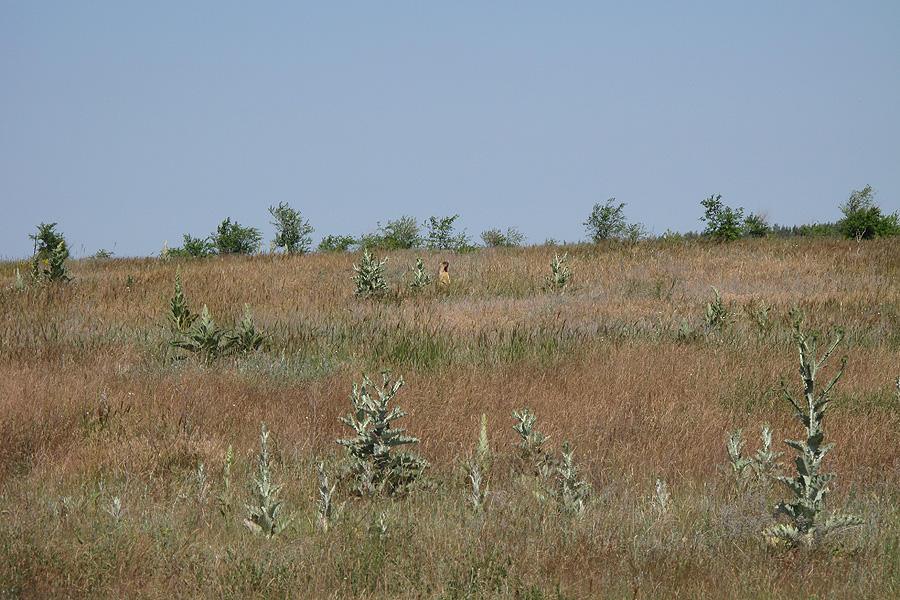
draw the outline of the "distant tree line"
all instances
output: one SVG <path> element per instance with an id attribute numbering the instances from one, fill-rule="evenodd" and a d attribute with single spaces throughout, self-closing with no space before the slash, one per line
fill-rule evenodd
<path id="1" fill-rule="evenodd" d="M 900 219 L 897 212 L 885 215 L 874 199 L 876 192 L 869 184 L 861 190 L 852 191 L 847 201 L 839 206 L 844 217 L 835 222 L 787 226 L 771 224 L 763 213 L 744 214 L 744 207 L 733 208 L 724 203 L 721 195 L 713 195 L 699 202 L 704 211 L 699 219 L 707 225 L 701 232 L 682 233 L 667 231 L 658 238 L 665 240 L 707 240 L 717 242 L 730 242 L 740 238 L 791 237 L 831 237 L 864 240 L 900 235 Z M 320 252 L 335 252 L 423 248 L 464 252 L 477 248 L 465 231 L 456 231 L 455 224 L 460 215 L 432 217 L 420 223 L 408 215 L 377 225 L 375 231 L 358 235 L 331 234 L 324 237 L 315 249 Z M 260 251 L 263 237 L 259 229 L 244 226 L 228 217 L 206 238 L 183 234 L 183 245 L 163 250 L 168 257 L 198 257 L 233 254 L 252 254 Z M 589 241 L 596 243 L 611 241 L 633 243 L 649 237 L 643 224 L 629 222 L 625 216 L 626 203 L 617 203 L 614 197 L 603 203 L 596 203 L 584 223 Z M 287 254 L 303 254 L 313 250 L 311 236 L 314 229 L 299 211 L 283 202 L 268 208 L 276 234 L 270 245 L 270 251 L 282 250 Z M 62 234 L 56 231 L 56 223 L 40 223 L 37 234 L 28 236 L 35 242 L 35 257 L 46 262 L 54 255 L 60 264 L 69 256 L 68 247 Z M 480 236 L 484 248 L 519 247 L 527 239 L 516 227 L 508 227 L 505 231 L 499 228 L 484 230 Z M 113 253 L 100 249 L 92 258 L 109 258 Z M 557 240 L 549 239 L 545 243 L 553 246 Z"/>

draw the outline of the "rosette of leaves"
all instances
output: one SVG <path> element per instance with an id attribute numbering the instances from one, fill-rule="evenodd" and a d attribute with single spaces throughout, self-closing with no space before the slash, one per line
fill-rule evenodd
<path id="1" fill-rule="evenodd" d="M 400 408 L 387 406 L 404 384 L 402 377 L 392 382 L 389 371 L 383 371 L 381 385 L 377 386 L 364 374 L 362 387 L 355 384 L 350 398 L 353 404 L 353 411 L 339 420 L 353 429 L 356 436 L 335 441 L 348 449 L 347 465 L 348 477 L 354 492 L 363 495 L 385 494 L 392 495 L 407 491 L 429 465 L 425 460 L 415 454 L 407 452 L 395 452 L 399 447 L 419 443 L 418 439 L 405 435 L 405 429 L 392 427 L 392 422 L 406 415 Z"/>
<path id="2" fill-rule="evenodd" d="M 803 385 L 803 399 L 799 401 L 789 392 L 783 380 L 781 384 L 786 397 L 797 411 L 797 416 L 806 428 L 806 440 L 785 440 L 786 444 L 800 453 L 796 460 L 797 476 L 776 475 L 775 479 L 785 485 L 794 495 L 793 501 L 782 501 L 776 506 L 775 515 L 786 521 L 768 528 L 762 533 L 769 539 L 781 540 L 791 546 L 801 544 L 811 547 L 817 544 L 827 534 L 864 523 L 862 519 L 854 515 L 838 514 L 825 514 L 824 505 L 829 483 L 836 474 L 822 472 L 822 461 L 835 444 L 824 444 L 824 416 L 830 400 L 829 393 L 843 373 L 846 365 L 847 357 L 843 357 L 840 369 L 822 390 L 817 392 L 815 379 L 819 369 L 831 355 L 845 334 L 842 329 L 837 329 L 835 338 L 820 359 L 816 358 L 818 334 L 803 334 L 796 322 L 794 337 L 799 349 L 800 361 L 800 374 Z"/>

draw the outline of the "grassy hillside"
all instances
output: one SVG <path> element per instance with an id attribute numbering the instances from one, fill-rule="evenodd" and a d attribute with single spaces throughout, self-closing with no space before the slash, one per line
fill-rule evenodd
<path id="1" fill-rule="evenodd" d="M 892 241 L 857 242 L 801 238 L 784 240 L 747 240 L 725 245 L 656 242 L 483 250 L 461 255 L 406 251 L 387 254 L 386 277 L 391 291 L 381 300 L 356 299 L 350 279 L 358 254 L 226 257 L 197 260 L 118 259 L 70 261 L 71 283 L 14 287 L 16 263 L 0 264 L 0 597 L 293 598 L 307 597 L 562 598 L 897 598 L 900 594 L 900 357 L 900 247 Z M 780 389 L 780 379 L 799 392 L 798 355 L 791 325 L 800 318 L 804 331 L 844 328 L 847 334 L 821 376 L 825 384 L 845 353 L 849 358 L 825 422 L 825 442 L 835 444 L 823 467 L 836 473 L 826 507 L 864 517 L 866 524 L 826 538 L 814 548 L 767 544 L 761 534 L 788 488 L 766 479 L 754 486 L 735 482 L 726 452 L 726 433 L 744 427 L 745 455 L 757 451 L 761 424 L 770 424 L 787 473 L 793 476 L 795 452 L 780 441 L 801 438 L 804 430 Z M 393 402 L 408 414 L 395 424 L 422 441 L 415 450 L 432 465 L 407 496 L 360 498 L 340 483 L 346 455 L 335 441 L 353 433 L 337 418 L 348 415 L 353 384 L 386 368 L 406 381 Z M 208 365 L 171 347 L 172 330 L 167 320 L 177 268 L 192 312 L 206 304 L 217 324 L 232 328 L 248 306 L 267 343 L 257 353 L 224 355 Z M 556 458 L 567 440 L 593 495 L 581 518 L 560 510 L 544 490 L 554 484 L 519 452 L 512 411 L 530 407 Z M 271 430 L 272 482 L 282 485 L 284 531 L 268 540 L 243 526 L 258 465 L 262 421 Z M 471 485 L 460 462 L 474 459 L 483 413 L 493 458 L 483 510 L 470 506 Z M 440 260 L 450 260 L 451 285 L 412 292 L 405 284 L 419 255 L 436 276 Z M 338 485 L 332 500 L 341 508 L 327 532 L 317 526 L 318 462 Z M 571 286 L 560 294 L 541 290 L 555 252 L 568 251 Z M 716 288 L 721 297 L 724 321 L 706 319 Z M 226 489 L 226 452 L 234 452 Z"/>

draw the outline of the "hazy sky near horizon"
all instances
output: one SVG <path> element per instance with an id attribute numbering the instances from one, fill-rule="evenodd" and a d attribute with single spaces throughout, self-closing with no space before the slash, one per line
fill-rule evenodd
<path id="1" fill-rule="evenodd" d="M 461 215 L 456 223 L 477 241 L 484 229 L 516 227 L 532 242 L 586 239 L 584 223 L 594 204 L 612 197 L 626 204 L 626 217 L 653 232 L 702 230 L 700 200 L 721 193 L 726 204 L 767 215 L 770 222 L 787 225 L 837 220 L 850 192 L 871 184 L 885 213 L 900 209 L 900 8 L 898 0 L 763 2 L 500 2 L 188 1 L 128 2 L 0 1 L 0 259 L 30 257 L 37 223 L 55 221 L 78 257 L 106 248 L 119 256 L 147 256 L 182 243 L 183 233 L 204 238 L 227 217 L 263 231 L 265 249 L 274 233 L 267 207 L 286 201 L 311 221 L 314 243 L 327 234 L 357 235 L 395 218 Z"/>

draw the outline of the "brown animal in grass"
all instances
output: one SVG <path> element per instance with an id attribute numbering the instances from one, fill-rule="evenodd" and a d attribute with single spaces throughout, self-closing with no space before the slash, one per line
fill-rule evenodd
<path id="1" fill-rule="evenodd" d="M 449 268 L 449 262 L 444 260 L 441 264 L 439 278 L 439 284 L 442 286 L 448 285 L 450 282 L 450 278 L 448 270 Z"/>

